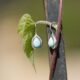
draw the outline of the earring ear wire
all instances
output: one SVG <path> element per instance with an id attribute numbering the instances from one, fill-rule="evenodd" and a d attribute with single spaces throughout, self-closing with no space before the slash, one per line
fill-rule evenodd
<path id="1" fill-rule="evenodd" d="M 36 24 L 35 22 L 35 34 L 33 38 L 32 39 L 32 47 L 35 49 L 41 47 L 42 43 L 42 39 L 37 35 Z"/>
<path id="2" fill-rule="evenodd" d="M 54 28 L 57 29 L 57 25 L 56 23 L 56 28 L 55 28 L 55 24 L 48 21 L 39 21 L 35 22 L 35 34 L 33 38 L 32 39 L 32 46 L 34 49 L 37 48 L 41 47 L 42 43 L 42 39 L 37 35 L 37 31 L 36 26 L 38 24 L 44 24 L 49 25 L 51 34 L 49 35 L 51 35 L 48 42 L 48 46 L 53 48 L 54 49 L 56 45 L 57 40 L 56 39 L 55 35 L 53 34 L 52 27 Z M 52 42 L 52 43 L 51 44 L 51 42 Z"/>

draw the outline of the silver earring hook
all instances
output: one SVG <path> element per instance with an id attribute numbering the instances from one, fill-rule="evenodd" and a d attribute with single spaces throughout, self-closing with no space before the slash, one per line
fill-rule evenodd
<path id="1" fill-rule="evenodd" d="M 53 30 L 52 32 L 52 23 L 48 26 L 50 26 L 50 32 L 52 35 Z"/>
<path id="2" fill-rule="evenodd" d="M 32 39 L 32 47 L 35 49 L 41 47 L 42 43 L 42 39 L 37 35 L 36 22 L 35 25 L 35 34 L 33 38 Z"/>
<path id="3" fill-rule="evenodd" d="M 37 29 L 36 28 L 37 24 L 35 22 L 35 36 L 37 33 Z"/>

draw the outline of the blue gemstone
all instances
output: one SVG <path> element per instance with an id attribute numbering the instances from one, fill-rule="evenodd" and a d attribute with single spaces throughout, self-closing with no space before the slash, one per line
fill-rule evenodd
<path id="1" fill-rule="evenodd" d="M 36 34 L 35 35 L 32 39 L 32 46 L 33 48 L 37 48 L 41 47 L 42 43 L 42 41 L 40 37 Z"/>
<path id="2" fill-rule="evenodd" d="M 41 42 L 40 42 L 39 38 L 36 37 L 33 41 L 33 47 L 35 48 L 39 48 L 41 46 Z"/>

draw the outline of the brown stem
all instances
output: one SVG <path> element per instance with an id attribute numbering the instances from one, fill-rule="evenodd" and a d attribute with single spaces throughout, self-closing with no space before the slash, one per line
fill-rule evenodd
<path id="1" fill-rule="evenodd" d="M 60 1 L 59 4 L 59 9 L 58 22 L 58 28 L 55 34 L 57 39 L 57 44 L 59 40 L 59 33 L 60 35 L 62 28 L 61 30 L 62 25 L 61 27 L 62 21 L 62 0 L 58 0 Z"/>
<path id="2" fill-rule="evenodd" d="M 50 53 L 49 53 L 49 62 L 50 62 L 50 75 L 49 75 L 49 80 L 52 80 L 53 76 L 54 76 L 55 68 L 56 68 L 56 62 L 57 62 L 57 52 L 56 52 L 56 49 L 54 50 L 53 49 L 50 49 Z M 61 18 L 62 18 L 62 0 L 59 0 L 60 2 L 59 2 L 59 13 L 58 13 L 59 15 L 58 15 L 58 28 L 55 34 L 57 40 L 57 46 L 59 41 L 60 32 L 61 32 Z M 45 3 L 45 13 L 46 13 L 46 19 L 48 19 L 48 16 L 49 15 L 47 10 L 48 10 L 47 8 L 48 8 L 48 2 L 49 0 L 44 0 L 44 3 Z M 54 7 L 53 7 L 54 10 Z M 55 15 L 53 14 L 53 15 Z M 51 0 L 52 1 L 52 0 Z M 54 1 L 54 0 L 53 0 Z M 54 4 L 53 4 L 54 5 Z M 53 12 L 54 13 L 54 12 Z"/>
<path id="3" fill-rule="evenodd" d="M 56 66 L 57 58 L 56 48 L 55 50 L 51 50 L 52 55 L 51 53 L 50 56 L 50 71 L 49 80 L 53 80 L 52 79 L 54 75 L 55 70 Z M 58 45 L 60 33 L 61 33 L 61 24 L 62 12 L 62 0 L 60 0 L 59 6 L 59 10 L 58 21 L 58 28 L 55 34 L 56 36 L 57 41 L 57 45 Z"/>
<path id="4" fill-rule="evenodd" d="M 56 67 L 57 55 L 55 51 L 55 49 L 51 55 L 51 52 L 49 56 L 50 64 L 50 69 L 49 80 L 52 80 L 54 73 Z"/>

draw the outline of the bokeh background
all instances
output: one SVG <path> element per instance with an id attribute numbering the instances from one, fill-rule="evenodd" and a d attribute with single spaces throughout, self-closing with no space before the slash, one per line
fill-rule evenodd
<path id="1" fill-rule="evenodd" d="M 43 44 L 41 48 L 34 51 L 35 55 L 35 59 L 36 73 L 35 72 L 30 61 L 26 56 L 24 53 L 22 45 L 21 39 L 17 32 L 18 24 L 20 18 L 23 14 L 27 13 L 31 14 L 32 18 L 36 21 L 42 19 L 40 20 L 45 20 L 45 14 L 43 6 L 43 0 L 0 0 L 0 80 L 48 80 L 49 74 L 49 69 L 48 54 L 47 37 L 46 31 L 46 27 L 41 26 L 37 28 L 37 31 L 41 38 L 42 38 L 43 42 Z M 63 24 L 64 42 L 65 42 L 65 52 L 67 71 L 68 80 L 79 80 L 80 78 L 80 58 L 80 39 L 79 35 L 80 27 L 80 9 L 79 11 L 80 3 L 79 5 L 80 1 L 78 0 L 63 0 L 63 22 L 62 20 Z"/>

